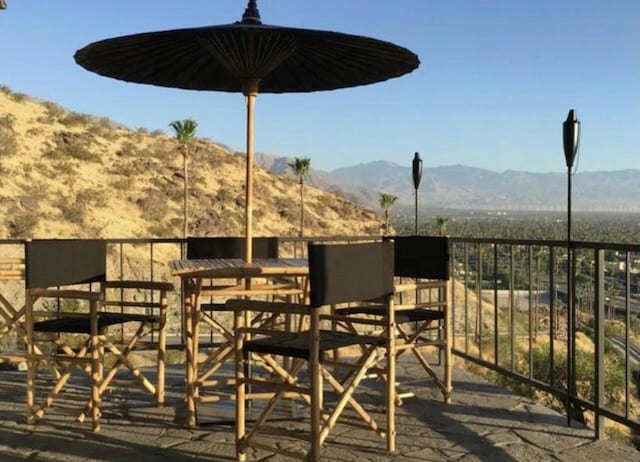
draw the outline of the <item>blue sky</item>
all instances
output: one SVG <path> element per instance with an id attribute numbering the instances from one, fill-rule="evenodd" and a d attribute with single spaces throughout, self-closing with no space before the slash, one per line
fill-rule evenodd
<path id="1" fill-rule="evenodd" d="M 288 156 L 310 156 L 313 167 L 326 170 L 376 160 L 386 160 L 409 166 L 414 152 L 419 151 L 426 167 L 461 164 L 493 170 L 565 171 L 561 142 L 561 124 L 570 108 L 575 108 L 582 123 L 579 171 L 640 169 L 640 0 L 258 0 L 258 4 L 264 24 L 331 30 L 374 37 L 407 47 L 420 57 L 421 66 L 409 75 L 378 84 L 329 92 L 288 95 L 259 95 L 256 107 L 255 151 Z M 245 148 L 245 106 L 242 95 L 216 92 L 197 92 L 126 83 L 93 74 L 74 64 L 73 53 L 87 44 L 104 38 L 140 32 L 231 23 L 239 19 L 246 5 L 246 0 L 120 0 L 98 1 L 60 0 L 8 0 L 8 9 L 0 12 L 0 82 L 14 90 L 55 102 L 71 110 L 105 116 L 131 127 L 170 132 L 169 121 L 190 117 L 199 121 L 198 135 L 220 142 L 242 152 Z"/>

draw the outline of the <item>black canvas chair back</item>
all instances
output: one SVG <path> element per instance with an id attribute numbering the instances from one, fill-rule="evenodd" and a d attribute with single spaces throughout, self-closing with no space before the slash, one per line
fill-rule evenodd
<path id="1" fill-rule="evenodd" d="M 434 236 L 398 236 L 388 239 L 393 240 L 394 250 L 395 276 L 404 277 L 430 279 L 449 280 L 449 262 L 450 258 L 449 251 L 449 243 L 447 237 Z"/>
<path id="2" fill-rule="evenodd" d="M 98 282 L 104 282 L 106 278 L 106 241 L 102 240 L 35 240 L 26 242 L 25 251 L 26 270 L 25 277 L 26 289 L 51 287 Z"/>
<path id="3" fill-rule="evenodd" d="M 394 268 L 393 243 L 389 242 L 343 245 L 310 244 L 308 250 L 310 273 L 310 304 L 314 307 L 360 300 L 370 300 L 393 294 L 394 289 L 393 282 Z"/>
<path id="4" fill-rule="evenodd" d="M 241 237 L 191 237 L 187 239 L 187 259 L 207 259 L 220 258 L 224 259 L 239 258 L 245 259 L 245 239 Z M 252 239 L 253 249 L 253 258 L 278 258 L 278 238 L 272 237 L 257 237 Z"/>

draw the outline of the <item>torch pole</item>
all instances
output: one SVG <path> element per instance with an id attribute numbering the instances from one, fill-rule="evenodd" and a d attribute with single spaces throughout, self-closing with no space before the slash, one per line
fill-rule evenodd
<path id="1" fill-rule="evenodd" d="M 572 192 L 571 185 L 571 165 L 567 169 L 567 329 L 568 333 L 567 344 L 567 390 L 568 394 L 567 411 L 567 422 L 570 427 L 572 416 L 572 398 L 574 391 L 574 367 L 575 355 L 574 357 L 575 337 L 574 333 L 575 325 L 575 317 L 573 299 L 573 273 L 572 256 L 571 233 L 572 224 L 571 203 Z"/>
<path id="2" fill-rule="evenodd" d="M 415 192 L 415 235 L 418 235 L 418 190 L 416 187 Z"/>
<path id="3" fill-rule="evenodd" d="M 576 318 L 574 302 L 575 280 L 574 275 L 575 269 L 573 248 L 571 239 L 572 235 L 572 215 L 571 210 L 572 190 L 571 185 L 572 169 L 579 145 L 580 123 L 577 118 L 576 111 L 572 109 L 568 113 L 567 118 L 563 123 L 563 147 L 567 169 L 567 283 L 566 287 L 567 297 L 567 401 L 567 424 L 571 425 L 573 409 L 573 399 L 575 392 L 575 334 Z"/>

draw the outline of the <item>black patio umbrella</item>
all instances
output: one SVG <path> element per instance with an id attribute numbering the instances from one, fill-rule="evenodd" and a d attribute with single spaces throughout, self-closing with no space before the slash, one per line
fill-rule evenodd
<path id="1" fill-rule="evenodd" d="M 369 84 L 401 76 L 414 70 L 419 64 L 418 56 L 406 49 L 382 40 L 334 32 L 262 25 L 255 0 L 250 0 L 241 21 L 234 24 L 143 33 L 108 39 L 93 43 L 77 51 L 74 57 L 79 65 L 98 74 L 126 81 L 183 89 L 240 92 L 247 97 L 247 150 L 245 219 L 246 259 L 251 262 L 253 166 L 253 112 L 257 93 L 308 92 L 343 88 Z"/>

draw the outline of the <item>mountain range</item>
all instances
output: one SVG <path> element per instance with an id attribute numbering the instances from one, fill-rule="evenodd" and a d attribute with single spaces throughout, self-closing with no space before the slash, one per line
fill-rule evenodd
<path id="1" fill-rule="evenodd" d="M 516 210 L 561 211 L 566 209 L 567 197 L 567 175 L 560 173 L 539 173 L 510 170 L 500 173 L 484 169 L 460 165 L 424 168 L 419 189 L 418 201 L 421 208 L 455 209 L 462 210 Z M 337 193 L 368 208 L 379 208 L 379 193 L 389 193 L 398 197 L 397 203 L 399 207 L 414 207 L 414 190 L 411 167 L 387 161 L 374 161 L 367 163 L 333 170 L 328 172 L 312 169 L 306 180 L 308 184 Z M 640 212 L 640 168 L 616 171 L 578 172 L 572 176 L 572 208 L 576 211 L 595 211 Z M 291 173 L 288 164 L 292 159 L 263 154 L 257 157 L 260 166 L 275 173 Z"/>

